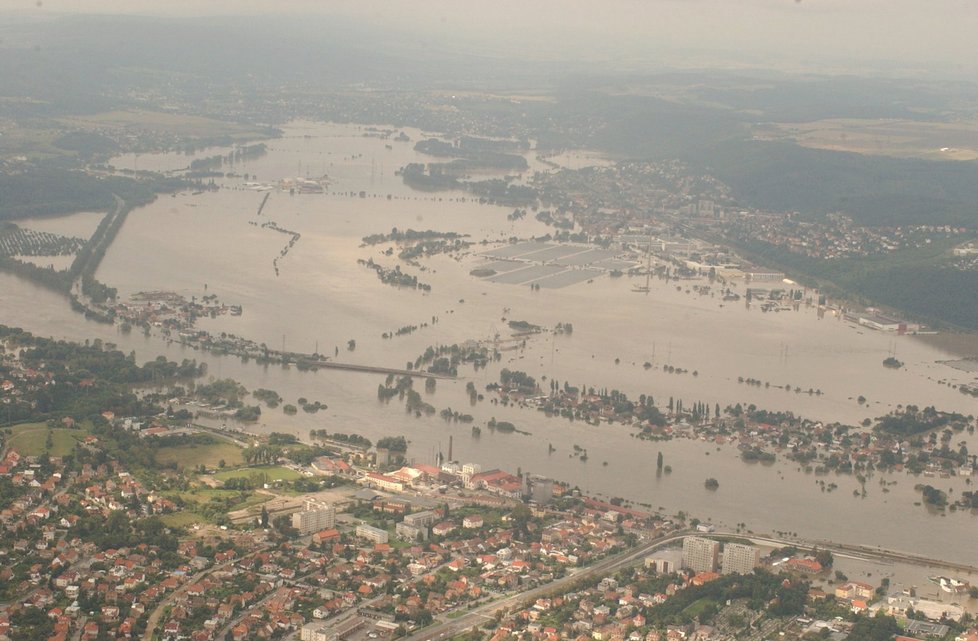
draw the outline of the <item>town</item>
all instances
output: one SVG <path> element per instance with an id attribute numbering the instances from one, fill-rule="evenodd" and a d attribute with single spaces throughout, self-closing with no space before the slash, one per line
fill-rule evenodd
<path id="1" fill-rule="evenodd" d="M 384 448 L 365 456 L 319 456 L 306 466 L 296 464 L 285 450 L 269 464 L 239 468 L 240 475 L 227 475 L 228 469 L 150 469 L 127 465 L 108 454 L 126 443 L 125 426 L 106 421 L 101 427 L 57 429 L 84 433 L 69 455 L 21 455 L 16 448 L 29 432 L 15 428 L 6 440 L 1 474 L 10 499 L 3 508 L 5 583 L 18 602 L 1 616 L 0 627 L 11 639 L 225 639 L 279 638 L 294 633 L 306 640 L 416 637 L 428 627 L 447 624 L 473 612 L 484 612 L 479 630 L 490 638 L 733 639 L 746 630 L 802 632 L 818 625 L 836 634 L 854 630 L 879 610 L 925 638 L 943 638 L 971 619 L 962 608 L 837 578 L 832 594 L 811 586 L 812 578 L 828 576 L 832 555 L 820 550 L 777 549 L 762 562 L 758 547 L 739 539 L 709 539 L 711 530 L 670 518 L 588 499 L 540 477 L 479 469 L 478 465 L 404 466 L 383 474 Z M 270 501 L 246 507 L 247 519 L 218 527 L 209 524 L 193 495 L 231 496 L 256 475 L 265 481 L 258 490 Z M 616 572 L 588 570 L 624 557 L 631 561 Z M 942 580 L 942 586 L 969 599 L 967 583 Z M 225 478 L 216 488 L 201 489 L 201 480 Z"/>
<path id="2" fill-rule="evenodd" d="M 459 2 L 39 0 L 0 3 L 0 641 L 978 641 L 978 567 L 973 543 L 978 504 L 978 52 L 976 3 L 747 1 Z"/>
<path id="3" fill-rule="evenodd" d="M 0 477 L 4 600 L 10 604 L 0 615 L 0 633 L 13 640 L 126 639 L 195 640 L 300 638 L 307 641 L 458 636 L 474 639 L 678 639 L 801 638 L 812 632 L 862 640 L 865 629 L 892 628 L 914 638 L 973 638 L 969 608 L 917 595 L 913 586 L 854 583 L 834 568 L 831 550 L 746 532 L 723 533 L 704 523 L 589 497 L 561 482 L 520 470 L 513 472 L 453 461 L 451 447 L 442 465 L 407 464 L 408 441 L 396 435 L 373 443 L 361 436 L 317 431 L 310 446 L 285 433 L 262 437 L 199 427 L 157 395 L 136 399 L 106 378 L 125 364 L 130 380 L 158 380 L 164 370 L 174 383 L 200 374 L 194 365 L 156 361 L 140 367 L 102 346 L 59 343 L 5 330 L 3 405 L 10 411 L 27 403 L 35 413 L 4 429 Z M 800 435 L 784 429 L 765 437 L 798 456 L 824 447 L 840 466 L 874 450 L 873 442 L 840 446 L 846 434 L 807 425 L 813 443 L 799 447 Z M 967 581 L 941 576 L 933 580 L 957 602 L 967 602 L 978 593 Z M 511 403 L 532 381 L 512 371 L 505 378 Z M 764 440 L 758 416 L 752 409 L 743 417 Z M 44 388 L 65 390 L 42 405 Z M 79 358 L 89 364 L 85 377 L 73 372 Z M 602 403 L 601 395 L 588 395 L 586 403 Z"/>

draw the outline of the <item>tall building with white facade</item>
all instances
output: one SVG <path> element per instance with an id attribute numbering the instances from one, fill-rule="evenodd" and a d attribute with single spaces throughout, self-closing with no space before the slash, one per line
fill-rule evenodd
<path id="1" fill-rule="evenodd" d="M 757 548 L 752 545 L 733 543 L 726 543 L 723 549 L 722 566 L 722 574 L 749 574 L 753 572 L 759 561 L 759 552 Z"/>
<path id="2" fill-rule="evenodd" d="M 460 477 L 464 485 L 468 487 L 472 476 L 479 474 L 482 470 L 481 465 L 473 463 L 465 463 L 461 468 Z"/>
<path id="3" fill-rule="evenodd" d="M 335 507 L 331 504 L 310 500 L 305 502 L 304 509 L 292 515 L 292 526 L 299 531 L 301 535 L 308 535 L 326 529 L 331 528 L 335 526 Z"/>
<path id="4" fill-rule="evenodd" d="M 522 491 L 523 497 L 530 500 L 539 505 L 546 505 L 552 502 L 553 498 L 553 482 L 551 479 L 537 475 L 527 473 L 523 475 L 523 487 Z"/>
<path id="5" fill-rule="evenodd" d="M 716 571 L 719 554 L 720 545 L 718 541 L 700 537 L 688 536 L 683 539 L 682 566 L 697 572 L 711 572 Z"/>

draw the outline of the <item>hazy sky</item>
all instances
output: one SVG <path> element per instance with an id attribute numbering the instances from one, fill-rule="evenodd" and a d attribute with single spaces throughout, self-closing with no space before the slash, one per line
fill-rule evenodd
<path id="1" fill-rule="evenodd" d="M 0 10 L 15 10 L 28 14 L 85 13 L 89 12 L 189 16 L 268 13 L 333 15 L 400 29 L 424 37 L 446 37 L 484 51 L 503 43 L 508 50 L 522 45 L 529 49 L 587 58 L 592 56 L 638 58 L 680 53 L 703 57 L 717 57 L 776 65 L 832 62 L 833 66 L 858 68 L 891 61 L 921 66 L 947 65 L 960 71 L 978 69 L 978 0 L 171 0 L 0 0 Z"/>

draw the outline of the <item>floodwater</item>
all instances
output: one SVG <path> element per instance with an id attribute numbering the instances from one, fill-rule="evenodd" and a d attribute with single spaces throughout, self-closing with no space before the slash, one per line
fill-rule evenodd
<path id="1" fill-rule="evenodd" d="M 290 402 L 301 396 L 329 404 L 327 411 L 290 417 L 266 408 L 253 430 L 291 432 L 304 437 L 314 428 L 377 437 L 402 434 L 410 440 L 409 458 L 428 463 L 453 440 L 454 459 L 551 476 L 596 494 L 623 497 L 674 513 L 680 510 L 731 529 L 739 523 L 756 532 L 794 532 L 803 537 L 873 545 L 974 564 L 973 534 L 978 516 L 962 512 L 939 515 L 919 506 L 914 484 L 924 481 L 956 495 L 969 487 L 963 479 L 925 479 L 889 474 L 886 493 L 875 474 L 863 489 L 853 476 L 814 477 L 787 461 L 768 466 L 743 464 L 733 446 L 686 440 L 655 443 L 640 441 L 622 425 L 594 426 L 548 418 L 538 411 L 481 402 L 471 407 L 464 386 L 471 380 L 481 392 L 506 367 L 571 384 L 621 390 L 633 398 L 650 393 L 661 407 L 671 398 L 724 406 L 740 403 L 851 425 L 909 403 L 978 415 L 978 399 L 962 395 L 949 385 L 972 382 L 975 375 L 936 363 L 952 356 L 913 339 L 871 332 L 807 309 L 764 313 L 741 302 L 724 304 L 717 291 L 700 296 L 685 282 L 652 280 L 649 294 L 631 291 L 642 279 L 592 274 L 592 281 L 539 289 L 476 278 L 468 272 L 489 262 L 482 254 L 510 238 L 545 235 L 549 229 L 532 218 L 508 221 L 511 209 L 481 204 L 462 193 L 425 193 L 409 190 L 393 173 L 406 162 L 433 162 L 412 149 L 421 132 L 407 130 L 411 143 L 380 139 L 360 127 L 296 122 L 280 140 L 268 141 L 269 153 L 235 168 L 269 184 L 294 176 L 329 177 L 328 194 L 249 191 L 241 179 L 227 179 L 219 192 L 166 196 L 130 214 L 96 275 L 124 296 L 142 290 L 168 289 L 188 296 L 212 293 L 228 304 L 243 304 L 243 316 L 201 320 L 200 328 L 237 334 L 277 348 L 337 355 L 335 360 L 402 368 L 428 346 L 499 337 L 502 360 L 477 373 L 464 368 L 457 380 L 438 380 L 436 392 L 423 395 L 431 405 L 472 414 L 483 429 L 478 437 L 465 425 L 406 414 L 402 404 L 378 402 L 375 393 L 384 376 L 340 371 L 303 372 L 202 353 L 137 332 L 124 336 L 114 328 L 83 321 L 59 296 L 12 277 L 0 274 L 0 322 L 70 339 L 102 338 L 147 360 L 161 353 L 172 359 L 195 358 L 209 362 L 209 376 L 238 378 L 247 388 L 272 388 Z M 409 265 L 383 253 L 391 244 L 361 246 L 362 236 L 388 232 L 394 227 L 459 232 L 478 244 L 459 255 L 438 255 Z M 386 267 L 397 266 L 433 287 L 430 292 L 387 286 L 356 260 L 369 258 Z M 572 322 L 572 335 L 539 334 L 522 342 L 510 340 L 508 320 L 523 320 L 546 327 Z M 493 416 L 532 434 L 496 434 L 484 426 Z M 290 236 L 259 225 L 271 221 L 302 236 L 283 257 Z M 897 372 L 881 367 L 882 360 L 893 353 L 907 365 Z M 380 334 L 428 322 L 411 334 L 384 340 Z M 660 450 L 673 473 L 657 476 L 654 462 Z M 771 382 L 770 388 L 743 385 L 738 376 Z M 785 392 L 783 385 L 823 391 L 823 395 Z M 571 456 L 573 444 L 588 450 L 586 463 Z M 708 476 L 720 481 L 716 492 L 703 488 Z M 822 492 L 818 480 L 839 485 L 833 492 Z M 666 373 L 665 364 L 688 370 L 686 374 Z M 261 216 L 255 215 L 266 193 L 270 194 Z"/>
<path id="2" fill-rule="evenodd" d="M 18 261 L 30 263 L 42 268 L 48 268 L 60 271 L 69 269 L 75 258 L 75 254 L 69 255 L 39 256 L 30 256 L 22 255 L 12 256 Z"/>
<path id="3" fill-rule="evenodd" d="M 45 232 L 69 237 L 88 238 L 93 234 L 104 216 L 104 212 L 79 212 L 70 214 L 28 219 L 22 219 L 15 221 L 20 227 L 40 232 Z"/>

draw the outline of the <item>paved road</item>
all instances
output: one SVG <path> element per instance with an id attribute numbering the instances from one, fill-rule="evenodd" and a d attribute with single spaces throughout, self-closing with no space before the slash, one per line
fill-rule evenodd
<path id="1" fill-rule="evenodd" d="M 545 585 L 496 600 L 474 609 L 456 619 L 444 621 L 425 628 L 405 638 L 405 641 L 440 641 L 469 630 L 484 621 L 491 619 L 495 613 L 513 608 L 518 605 L 534 601 L 544 595 L 564 591 L 574 581 L 599 575 L 608 575 L 643 558 L 651 552 L 679 541 L 684 537 L 696 533 L 684 530 L 648 542 L 630 551 L 603 561 Z M 731 532 L 715 532 L 705 536 L 733 536 L 750 539 L 755 543 L 809 547 L 817 546 L 841 554 L 857 554 L 863 558 L 888 561 L 897 560 L 923 565 L 933 565 L 978 572 L 976 567 L 950 563 L 915 556 L 909 557 L 905 554 L 884 549 L 833 543 L 824 541 L 812 542 L 797 540 L 785 540 L 772 537 L 748 535 Z M 770 633 L 774 628 L 763 632 Z"/>
<path id="2" fill-rule="evenodd" d="M 557 580 L 535 588 L 498 599 L 478 607 L 457 618 L 429 626 L 409 636 L 405 637 L 405 641 L 438 641 L 466 631 L 491 618 L 498 612 L 508 610 L 522 603 L 531 602 L 543 596 L 564 590 L 575 581 L 601 575 L 611 574 L 622 568 L 635 563 L 657 549 L 673 544 L 689 534 L 688 530 L 655 539 L 619 555 L 605 559 L 591 566 L 579 570 Z"/>
<path id="3" fill-rule="evenodd" d="M 82 277 L 81 272 L 85 271 L 86 263 L 94 260 L 94 265 L 91 270 L 92 274 L 97 269 L 102 257 L 114 238 L 106 241 L 105 236 L 99 240 L 98 246 L 93 246 L 93 250 L 79 267 L 81 268 L 78 276 L 72 284 L 71 291 L 75 292 L 78 297 L 80 303 L 87 305 L 91 305 L 91 301 L 86 298 L 82 293 Z M 117 219 L 125 217 L 128 213 L 125 201 L 120 197 L 113 193 L 115 204 L 114 209 L 105 215 L 112 220 L 107 225 L 106 230 L 116 224 Z M 102 250 L 101 255 L 98 250 Z"/>
<path id="4" fill-rule="evenodd" d="M 978 566 L 928 558 L 915 554 L 862 545 L 855 545 L 822 540 L 782 539 L 760 535 L 747 535 L 740 533 L 724 533 L 716 532 L 705 536 L 733 536 L 750 540 L 755 543 L 763 545 L 790 546 L 798 546 L 804 548 L 811 548 L 816 547 L 827 550 L 837 555 L 866 560 L 875 561 L 881 560 L 937 568 L 948 569 L 965 573 L 978 573 Z"/>
<path id="5" fill-rule="evenodd" d="M 233 559 L 204 570 L 186 579 L 185 582 L 164 598 L 157 606 L 150 615 L 147 624 L 143 637 L 143 641 L 152 641 L 156 627 L 158 626 L 164 610 L 169 605 L 174 601 L 177 596 L 183 593 L 192 585 L 214 572 L 229 567 L 241 559 Z M 258 554 L 272 546 L 270 545 L 258 547 L 252 554 Z"/>

